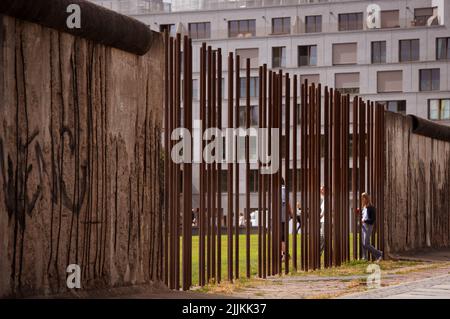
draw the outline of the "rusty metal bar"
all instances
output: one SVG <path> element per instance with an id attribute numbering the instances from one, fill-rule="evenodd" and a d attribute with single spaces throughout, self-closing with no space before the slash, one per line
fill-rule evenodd
<path id="1" fill-rule="evenodd" d="M 217 220 L 216 222 L 217 214 L 217 205 L 216 183 L 217 179 L 216 168 L 216 161 L 210 165 L 211 171 L 210 175 L 211 187 L 211 193 L 209 196 L 212 202 L 211 221 L 211 276 L 216 282 L 216 250 Z M 217 127 L 216 118 L 217 113 L 216 104 L 216 93 L 217 86 L 216 75 L 216 64 L 217 54 L 215 50 L 212 53 L 211 83 L 211 87 L 212 91 L 211 96 L 212 99 L 211 104 L 211 126 L 209 127 L 215 128 Z M 215 156 L 217 159 L 217 154 L 218 150 L 215 150 Z M 218 136 L 214 136 L 215 139 L 218 139 Z"/>
<path id="2" fill-rule="evenodd" d="M 320 82 L 317 85 L 316 100 L 316 130 L 317 134 L 316 143 L 316 157 L 315 161 L 317 166 L 316 169 L 316 204 L 317 210 L 316 233 L 317 245 L 316 243 L 317 255 L 317 268 L 321 269 L 321 241 L 320 237 L 321 225 L 321 216 L 320 218 L 321 210 L 320 200 L 321 174 L 321 154 L 322 136 L 321 132 L 322 128 L 321 122 L 322 114 L 322 105 L 321 100 L 322 88 Z"/>
<path id="3" fill-rule="evenodd" d="M 221 282 L 222 262 L 221 256 L 222 252 L 222 222 L 223 218 L 222 203 L 222 188 L 221 190 L 222 175 L 223 149 L 219 151 L 220 157 L 219 161 L 217 165 L 217 205 L 218 215 L 217 226 L 218 230 L 217 245 L 217 282 L 220 283 Z M 218 48 L 217 53 L 217 128 L 222 132 L 222 55 L 221 48 Z M 222 142 L 224 137 L 220 136 Z"/>
<path id="4" fill-rule="evenodd" d="M 285 274 L 289 274 L 289 215 L 288 208 L 290 204 L 289 179 L 290 157 L 290 80 L 289 73 L 286 73 L 285 76 L 285 175 L 285 207 L 284 226 L 285 250 Z M 296 206 L 292 206 L 293 209 Z"/>
<path id="5" fill-rule="evenodd" d="M 261 162 L 259 156 L 257 157 L 258 171 L 258 277 L 261 278 L 263 277 L 262 272 L 262 245 L 262 215 L 261 211 L 262 207 L 262 198 L 263 190 L 262 185 L 263 183 L 261 173 Z M 262 125 L 262 112 L 263 84 L 263 68 L 261 65 L 259 68 L 259 80 L 258 87 L 259 91 L 258 100 L 258 126 L 261 130 Z M 258 136 L 258 152 L 260 153 L 262 145 L 261 140 L 260 131 L 259 129 Z"/>
<path id="6" fill-rule="evenodd" d="M 239 170 L 240 166 L 239 163 L 240 159 L 236 157 L 235 170 L 235 278 L 238 279 L 239 277 L 239 239 L 240 235 L 239 218 L 240 213 L 239 204 L 239 196 L 240 198 L 239 189 Z M 241 95 L 240 88 L 240 56 L 236 54 L 236 59 L 235 63 L 236 67 L 235 81 L 236 85 L 236 102 L 235 127 L 238 128 L 240 127 L 239 117 L 240 113 L 240 99 Z M 239 151 L 238 149 L 239 145 L 238 141 L 240 136 L 236 136 L 236 141 L 235 145 L 236 155 L 238 155 Z"/>
<path id="7" fill-rule="evenodd" d="M 211 197 L 212 175 L 211 173 L 212 169 L 212 164 L 208 163 L 206 166 L 206 193 L 207 207 L 206 211 L 207 215 L 207 222 L 206 235 L 207 233 L 206 250 L 207 255 L 206 264 L 206 280 L 208 284 L 211 278 L 212 268 L 212 235 L 211 231 L 212 225 L 212 195 Z M 207 122 L 206 127 L 207 129 L 211 128 L 212 122 L 212 112 L 213 114 L 212 105 L 212 50 L 211 46 L 208 46 L 207 51 L 207 118 Z"/>
<path id="8" fill-rule="evenodd" d="M 231 282 L 233 279 L 233 226 L 232 228 L 233 220 L 233 173 L 234 165 L 232 160 L 230 159 L 234 157 L 234 147 L 227 150 L 231 155 L 231 156 L 227 154 L 228 159 L 227 176 L 227 191 L 228 195 L 227 212 L 227 228 L 228 232 L 227 251 L 228 275 L 228 280 Z M 233 116 L 233 72 L 233 54 L 234 53 L 230 52 L 228 58 L 228 125 L 229 130 L 234 127 L 233 122 L 234 121 Z M 232 144 L 230 145 L 234 145 L 234 138 Z M 228 138 L 232 138 L 229 135 Z"/>
<path id="9" fill-rule="evenodd" d="M 170 243 L 169 252 L 170 256 L 169 261 L 169 288 L 174 289 L 175 285 L 174 275 L 175 273 L 174 251 L 175 253 L 174 244 L 174 196 L 175 192 L 174 191 L 173 176 L 174 166 L 172 161 L 170 161 L 169 168 L 169 178 L 170 190 L 169 194 L 170 198 L 169 203 L 169 224 L 170 228 L 169 239 L 169 245 Z M 173 143 L 170 138 L 170 135 L 174 127 L 174 109 L 175 105 L 174 101 L 175 99 L 174 95 L 175 89 L 174 80 L 174 39 L 170 36 L 169 45 L 169 49 L 170 53 L 169 60 L 170 61 L 169 66 L 170 79 L 169 86 L 170 93 L 169 130 L 169 147 L 171 150 Z"/>
<path id="10" fill-rule="evenodd" d="M 191 230 L 192 228 L 192 163 L 183 163 L 183 235 L 183 290 L 188 290 L 190 286 L 190 282 L 191 278 L 190 269 L 192 262 L 190 251 L 192 244 Z M 184 38 L 184 86 L 183 90 L 184 100 L 184 126 L 190 133 L 192 130 L 192 95 L 191 52 L 191 44 L 189 39 L 186 35 Z M 192 154 L 192 149 L 188 152 Z"/>
<path id="11" fill-rule="evenodd" d="M 266 279 L 268 266 L 267 263 L 268 259 L 267 258 L 267 227 L 268 223 L 267 218 L 268 218 L 267 201 L 267 190 L 266 186 L 268 179 L 266 174 L 262 176 L 262 214 L 262 253 L 263 251 L 262 260 L 262 277 Z M 264 64 L 262 74 L 262 89 L 259 94 L 262 94 L 262 112 L 261 110 L 262 118 L 262 123 L 260 127 L 267 128 L 267 66 L 268 65 Z M 266 141 L 263 141 L 264 150 L 263 154 L 267 154 L 267 146 Z"/>
<path id="12" fill-rule="evenodd" d="M 312 205 L 313 201 L 313 192 L 314 192 L 312 176 L 313 154 L 313 113 L 312 111 L 314 106 L 313 103 L 314 96 L 313 89 L 313 85 L 307 87 L 308 93 L 307 116 L 307 167 L 308 171 L 307 178 L 307 211 L 308 219 L 306 235 L 307 237 L 307 269 L 311 268 L 314 269 L 313 258 L 314 249 L 313 244 L 313 229 L 314 213 Z"/>
<path id="13" fill-rule="evenodd" d="M 307 271 L 306 246 L 306 234 L 307 212 L 306 182 L 307 173 L 306 162 L 306 154 L 307 148 L 306 135 L 307 99 L 307 79 L 305 82 L 301 84 L 301 126 L 300 139 L 301 153 L 300 157 L 301 161 L 301 269 Z"/>
<path id="14" fill-rule="evenodd" d="M 272 205 L 273 201 L 272 194 L 273 178 L 272 174 L 267 177 L 268 187 L 267 209 L 268 209 L 268 224 L 267 237 L 268 235 L 267 243 L 267 271 L 268 275 L 273 275 L 273 244 L 272 242 L 273 238 L 272 234 L 273 224 L 273 209 Z M 273 72 L 269 70 L 268 79 L 269 85 L 267 107 L 267 116 L 266 120 L 267 126 L 270 131 L 273 126 Z M 271 141 L 272 137 L 270 132 L 268 135 L 268 153 L 273 159 L 272 154 Z"/>
<path id="15" fill-rule="evenodd" d="M 298 190 L 297 185 L 297 140 L 298 118 L 297 91 L 297 87 L 298 83 L 297 75 L 294 75 L 293 80 L 293 134 L 292 151 L 293 155 L 292 157 L 293 161 L 292 178 L 293 191 L 292 198 L 292 204 L 291 206 L 293 211 L 292 222 L 292 227 L 293 231 L 292 238 L 292 262 L 293 268 L 296 272 L 298 270 L 297 255 L 297 194 Z"/>
<path id="16" fill-rule="evenodd" d="M 352 111 L 352 175 L 352 218 L 353 250 L 353 259 L 358 259 L 357 228 L 357 213 L 356 215 L 358 204 L 358 147 L 358 136 L 357 132 L 358 124 L 358 104 L 359 100 L 356 95 L 353 100 Z"/>
<path id="17" fill-rule="evenodd" d="M 250 140 L 248 134 L 245 137 L 245 152 L 246 174 L 246 212 L 245 210 L 246 218 L 245 216 L 246 224 L 246 272 L 247 278 L 250 278 L 250 229 L 251 225 L 250 216 L 250 162 L 249 146 Z M 248 130 L 251 124 L 250 121 L 250 60 L 248 57 L 246 60 L 246 124 L 246 129 Z"/>
<path id="18" fill-rule="evenodd" d="M 278 112 L 277 117 L 279 132 L 279 156 L 280 168 L 277 175 L 277 187 L 278 200 L 277 204 L 278 214 L 278 220 L 279 224 L 277 229 L 279 238 L 278 243 L 278 250 L 279 248 L 278 257 L 278 274 L 281 275 L 282 273 L 282 260 L 281 256 L 282 248 L 280 244 L 283 241 L 284 229 L 282 221 L 282 201 L 283 203 L 282 194 L 282 166 L 283 158 L 282 160 L 283 149 L 282 144 L 283 146 L 283 117 L 282 113 L 283 105 L 283 74 L 282 70 L 279 70 L 278 75 L 279 82 L 278 83 Z M 286 238 L 284 238 L 284 242 L 286 246 Z M 283 252 L 287 255 L 287 249 Z M 285 260 L 287 257 L 285 255 Z"/>
<path id="19" fill-rule="evenodd" d="M 200 204 L 199 221 L 199 285 L 201 286 L 205 285 L 205 164 L 203 158 L 203 150 L 205 145 L 203 137 L 206 121 L 206 43 L 202 43 L 200 54 L 201 63 L 200 64 L 200 110 L 201 128 L 200 133 L 201 139 L 200 168 L 200 189 L 199 200 Z"/>
<path id="20" fill-rule="evenodd" d="M 365 129 L 366 123 L 365 119 L 366 117 L 365 113 L 366 109 L 365 103 L 360 100 L 359 107 L 359 158 L 358 156 L 359 162 L 359 170 L 360 174 L 359 187 L 360 193 L 359 191 L 359 196 L 366 191 L 365 182 L 365 175 L 366 177 L 365 169 L 365 165 L 366 157 L 365 153 L 366 137 Z M 358 229 L 360 246 L 359 249 L 359 255 L 362 256 L 362 244 L 361 227 L 362 227 L 361 223 L 362 205 L 361 207 L 360 197 L 358 197 L 359 209 L 358 219 L 359 225 Z"/>
<path id="21" fill-rule="evenodd" d="M 323 197 L 324 213 L 324 221 L 323 230 L 321 228 L 321 232 L 323 231 L 324 241 L 324 267 L 327 268 L 331 266 L 329 258 L 331 252 L 330 249 L 328 225 L 330 222 L 329 214 L 330 208 L 329 197 L 330 189 L 329 180 L 330 168 L 329 164 L 330 160 L 329 155 L 330 155 L 329 148 L 329 120 L 330 104 L 329 95 L 329 91 L 327 86 L 325 86 L 324 91 L 324 183 L 325 193 Z"/>
<path id="22" fill-rule="evenodd" d="M 181 255 L 180 246 L 180 214 L 181 210 L 180 197 L 179 195 L 181 191 L 180 188 L 180 165 L 175 163 L 175 179 L 174 177 L 175 188 L 175 234 L 175 289 L 179 291 L 180 285 L 180 259 Z M 175 117 L 175 128 L 181 127 L 181 57 L 181 34 L 177 32 L 176 39 L 175 50 L 176 50 L 175 54 L 176 62 L 175 66 L 176 78 L 175 82 L 176 90 L 176 97 L 175 104 L 176 102 Z"/>
<path id="23" fill-rule="evenodd" d="M 333 193 L 334 189 L 333 184 L 334 179 L 333 178 L 334 157 L 333 152 L 334 125 L 334 119 L 333 114 L 335 106 L 335 92 L 331 87 L 329 90 L 329 112 L 328 116 L 329 128 L 328 148 L 329 160 L 328 167 L 329 165 L 328 186 L 327 192 L 328 196 L 328 213 L 327 211 L 329 221 L 327 227 L 329 245 L 328 246 L 329 248 L 328 263 L 330 267 L 334 265 L 334 258 L 335 253 L 333 252 L 334 242 L 333 219 L 334 215 L 333 214 L 334 208 Z"/>
<path id="24" fill-rule="evenodd" d="M 282 249 L 281 245 L 282 239 L 282 225 L 281 221 L 282 207 L 282 191 L 281 187 L 282 169 L 281 167 L 278 171 L 275 175 L 276 188 L 276 205 L 277 225 L 276 229 L 277 235 L 277 250 L 276 254 L 277 258 L 277 274 L 281 274 L 282 270 L 282 264 L 281 253 Z M 277 102 L 276 115 L 277 113 L 276 122 L 276 126 L 279 131 L 279 140 L 278 157 L 280 166 L 282 166 L 282 144 L 283 146 L 282 139 L 283 141 L 282 132 L 282 97 L 283 75 L 281 70 L 279 70 L 277 78 Z"/>
<path id="25" fill-rule="evenodd" d="M 169 47 L 169 36 L 167 30 L 164 34 L 164 49 L 165 53 L 164 76 L 164 81 L 165 85 L 164 92 L 164 140 L 165 158 L 168 158 L 170 153 L 169 142 L 169 115 L 170 117 L 169 108 L 170 91 L 169 80 L 170 76 L 169 69 L 169 58 L 170 54 Z M 169 248 L 169 216 L 170 212 L 169 205 L 170 202 L 169 195 L 166 191 L 164 194 L 164 233 L 163 237 L 164 243 L 164 282 L 168 287 L 169 283 L 168 280 L 169 268 L 169 254 L 168 256 Z M 166 159 L 164 162 L 164 184 L 166 189 L 170 188 L 169 169 L 170 161 Z"/>

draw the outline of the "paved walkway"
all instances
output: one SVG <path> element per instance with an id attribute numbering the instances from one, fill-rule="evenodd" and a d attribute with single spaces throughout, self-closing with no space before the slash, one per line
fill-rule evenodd
<path id="1" fill-rule="evenodd" d="M 367 292 L 348 295 L 338 298 L 341 299 L 450 299 L 450 275 L 443 275 L 404 284 L 403 284 L 371 290 L 367 291 Z"/>

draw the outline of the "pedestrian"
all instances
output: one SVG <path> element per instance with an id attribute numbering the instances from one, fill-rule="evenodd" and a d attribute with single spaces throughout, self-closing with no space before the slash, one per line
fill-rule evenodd
<path id="1" fill-rule="evenodd" d="M 362 260 L 368 260 L 368 251 L 370 251 L 375 258 L 377 263 L 383 259 L 383 252 L 378 250 L 370 243 L 371 239 L 372 231 L 376 221 L 376 211 L 374 206 L 368 193 L 362 193 L 361 196 L 362 216 L 361 215 L 362 229 Z"/>
<path id="2" fill-rule="evenodd" d="M 285 258 L 289 258 L 289 256 L 286 251 L 285 238 L 285 224 L 287 221 L 287 212 L 289 215 L 289 219 L 293 217 L 293 213 L 290 205 L 288 201 L 287 200 L 285 183 L 283 177 L 281 180 L 281 192 L 282 200 L 281 221 L 280 225 L 281 227 L 280 231 L 281 237 L 281 243 L 282 259 L 284 262 Z"/>
<path id="3" fill-rule="evenodd" d="M 325 186 L 321 186 L 320 191 L 320 195 L 321 199 L 320 206 L 321 211 L 320 214 L 320 254 L 322 254 L 324 250 L 325 245 L 324 228 L 325 205 L 325 195 L 326 189 L 325 191 Z"/>
<path id="4" fill-rule="evenodd" d="M 241 227 L 245 227 L 246 225 L 246 220 L 243 213 L 241 211 L 239 214 L 239 226 Z"/>

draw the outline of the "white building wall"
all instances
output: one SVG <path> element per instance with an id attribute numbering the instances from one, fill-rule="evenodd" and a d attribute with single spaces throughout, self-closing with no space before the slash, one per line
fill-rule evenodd
<path id="1" fill-rule="evenodd" d="M 360 96 L 374 101 L 399 100 L 406 100 L 408 113 L 428 118 L 428 98 L 450 98 L 450 76 L 449 61 L 436 61 L 436 37 L 450 37 L 450 28 L 444 23 L 450 19 L 450 1 L 438 0 L 379 0 L 374 2 L 368 1 L 345 1 L 304 5 L 270 7 L 262 8 L 183 12 L 136 15 L 135 17 L 148 25 L 153 29 L 159 31 L 159 24 L 183 24 L 186 31 L 190 22 L 211 22 L 211 39 L 204 40 L 214 48 L 221 48 L 223 53 L 224 100 L 222 104 L 223 108 L 223 126 L 227 126 L 227 52 L 234 52 L 240 48 L 259 48 L 259 64 L 267 63 L 269 70 L 272 66 L 272 47 L 286 46 L 286 67 L 282 70 L 292 75 L 319 74 L 321 85 L 335 87 L 335 73 L 360 72 Z M 338 32 L 338 13 L 366 12 L 367 4 L 376 3 L 384 10 L 399 10 L 399 20 L 400 28 Z M 389 93 L 377 93 L 377 71 L 401 70 L 403 74 L 403 92 Z M 353 65 L 333 65 L 332 56 L 332 46 L 336 43 L 348 43 L 355 42 L 358 48 L 357 63 Z M 256 19 L 256 36 L 249 38 L 228 38 L 228 20 Z M 437 6 L 441 26 L 412 27 L 411 22 L 414 17 L 414 8 Z M 426 92 L 419 92 L 419 70 L 425 68 L 440 68 L 440 91 Z M 399 63 L 399 40 L 420 39 L 420 61 Z M 298 45 L 318 45 L 317 66 L 305 67 L 297 67 L 297 49 Z M 272 19 L 277 17 L 291 17 L 291 35 L 271 35 Z M 371 41 L 386 41 L 386 64 L 371 64 Z M 322 15 L 322 33 L 304 33 L 305 17 L 311 15 Z M 203 40 L 193 40 L 193 63 L 194 79 L 198 79 L 199 65 L 199 50 Z M 245 165 L 240 166 L 240 192 L 245 193 Z M 194 116 L 199 117 L 198 100 L 194 100 Z M 252 194 L 252 207 L 257 207 L 257 196 Z M 251 76 L 258 76 L 258 68 L 251 70 Z M 224 193 L 222 207 L 226 207 L 227 199 Z M 258 98 L 251 98 L 251 104 L 258 104 Z M 245 196 L 241 196 L 241 209 L 245 204 Z M 197 173 L 194 168 L 194 181 Z M 244 76 L 244 70 L 240 73 Z"/>

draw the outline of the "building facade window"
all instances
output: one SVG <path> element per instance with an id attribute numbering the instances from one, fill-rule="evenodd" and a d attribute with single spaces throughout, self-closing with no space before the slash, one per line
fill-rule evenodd
<path id="1" fill-rule="evenodd" d="M 357 43 L 342 43 L 338 44 L 333 44 L 332 48 L 333 54 L 333 65 L 354 64 L 358 63 L 357 62 Z"/>
<path id="2" fill-rule="evenodd" d="M 359 93 L 359 89 L 360 75 L 359 73 L 336 73 L 335 76 L 335 86 L 336 90 L 337 90 L 343 94 L 355 94 Z"/>
<path id="3" fill-rule="evenodd" d="M 399 45 L 399 60 L 400 62 L 417 61 L 420 59 L 420 43 L 419 39 L 409 39 L 407 40 L 400 40 Z"/>
<path id="4" fill-rule="evenodd" d="M 277 18 L 273 18 L 272 21 L 272 34 L 290 34 L 291 30 L 291 26 L 290 17 L 281 17 Z"/>
<path id="5" fill-rule="evenodd" d="M 255 19 L 251 19 L 249 20 L 233 20 L 228 22 L 228 36 L 231 37 L 251 37 L 256 35 L 256 21 Z"/>
<path id="6" fill-rule="evenodd" d="M 258 97 L 259 95 L 259 77 L 250 77 L 250 97 Z M 247 81 L 246 77 L 241 77 L 240 80 L 240 98 L 246 98 L 247 96 L 246 85 Z"/>
<path id="7" fill-rule="evenodd" d="M 236 49 L 236 56 L 240 56 L 240 68 L 242 69 L 246 69 L 247 65 L 247 59 L 250 59 L 250 67 L 253 68 L 257 68 L 258 66 L 258 58 L 259 52 L 258 48 L 249 48 L 247 49 Z"/>
<path id="8" fill-rule="evenodd" d="M 364 13 L 360 12 L 358 13 L 347 13 L 339 14 L 338 21 L 338 31 L 342 31 L 363 30 L 363 14 Z"/>
<path id="9" fill-rule="evenodd" d="M 298 46 L 298 66 L 316 66 L 317 64 L 317 45 L 308 45 L 304 46 Z"/>
<path id="10" fill-rule="evenodd" d="M 420 91 L 436 91 L 440 90 L 440 69 L 423 69 L 419 71 L 420 73 Z"/>
<path id="11" fill-rule="evenodd" d="M 439 60 L 446 60 L 450 59 L 450 37 L 446 37 L 444 38 L 437 38 L 436 41 L 436 48 L 437 52 L 436 53 L 436 59 Z"/>
<path id="12" fill-rule="evenodd" d="M 193 39 L 209 39 L 211 36 L 211 26 L 210 22 L 200 22 L 196 23 L 189 23 L 189 36 Z"/>
<path id="13" fill-rule="evenodd" d="M 322 16 L 320 15 L 316 15 L 314 16 L 306 16 L 305 19 L 305 32 L 308 33 L 313 33 L 322 32 Z"/>
<path id="14" fill-rule="evenodd" d="M 282 46 L 284 47 L 273 47 L 272 50 L 272 68 L 281 68 L 286 67 L 286 47 Z"/>
<path id="15" fill-rule="evenodd" d="M 398 71 L 379 71 L 377 74 L 377 92 L 381 93 L 392 92 L 402 92 L 403 90 L 403 79 L 402 74 L 404 73 L 400 70 Z"/>
<path id="16" fill-rule="evenodd" d="M 398 113 L 405 115 L 406 115 L 406 100 L 396 100 L 392 101 L 384 101 L 376 102 L 379 104 L 384 106 L 387 111 Z"/>
<path id="17" fill-rule="evenodd" d="M 371 60 L 372 64 L 386 63 L 386 41 L 375 41 L 371 43 Z"/>
<path id="18" fill-rule="evenodd" d="M 160 24 L 159 28 L 161 33 L 167 31 L 171 37 L 176 35 L 176 29 L 175 24 Z"/>
<path id="19" fill-rule="evenodd" d="M 415 8 L 414 11 L 414 19 L 413 24 L 416 26 L 426 26 L 429 19 L 430 18 L 434 15 L 434 11 L 435 9 L 431 7 L 427 8 Z"/>
<path id="20" fill-rule="evenodd" d="M 388 11 L 381 11 L 381 28 L 396 28 L 400 27 L 399 20 L 399 10 L 390 10 Z"/>
<path id="21" fill-rule="evenodd" d="M 428 118 L 431 120 L 450 120 L 450 98 L 445 98 L 447 99 L 432 99 L 428 100 Z"/>

